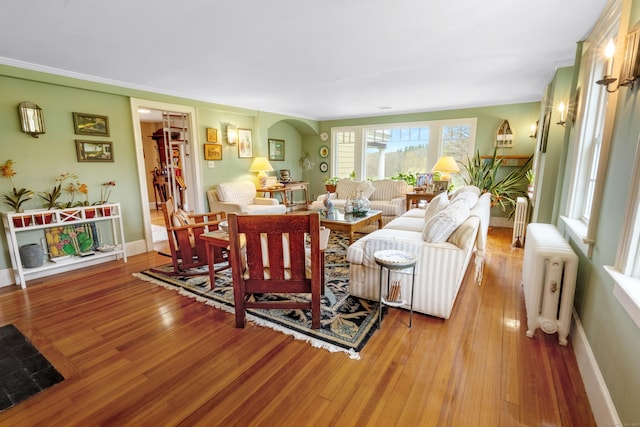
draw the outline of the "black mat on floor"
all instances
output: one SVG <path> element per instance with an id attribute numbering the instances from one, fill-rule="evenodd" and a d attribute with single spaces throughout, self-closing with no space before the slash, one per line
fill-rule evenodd
<path id="1" fill-rule="evenodd" d="M 65 379 L 49 362 L 22 334 L 14 325 L 8 325 L 0 327 L 0 412 L 41 391 Z"/>

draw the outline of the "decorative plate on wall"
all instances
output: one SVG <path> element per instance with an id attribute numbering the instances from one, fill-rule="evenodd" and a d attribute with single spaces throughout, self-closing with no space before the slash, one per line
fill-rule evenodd
<path id="1" fill-rule="evenodd" d="M 327 146 L 322 146 L 319 151 L 319 153 L 322 158 L 326 158 L 329 154 L 329 150 Z"/>
<path id="2" fill-rule="evenodd" d="M 325 162 L 321 162 L 319 166 L 320 171 L 324 173 L 328 171 L 328 164 Z"/>
<path id="3" fill-rule="evenodd" d="M 320 133 L 320 139 L 323 141 L 327 141 L 328 139 L 328 134 L 327 132 L 324 132 Z"/>

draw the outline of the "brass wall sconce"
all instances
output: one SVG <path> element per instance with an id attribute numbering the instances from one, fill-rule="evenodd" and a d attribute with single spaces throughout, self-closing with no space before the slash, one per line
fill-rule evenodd
<path id="1" fill-rule="evenodd" d="M 557 107 L 557 109 L 560 115 L 560 119 L 556 124 L 560 125 L 564 127 L 566 124 L 567 107 L 564 102 L 561 102 Z"/>
<path id="2" fill-rule="evenodd" d="M 42 109 L 36 104 L 29 102 L 21 102 L 18 107 L 21 123 L 21 128 L 23 132 L 28 134 L 37 139 L 39 135 L 45 133 L 45 129 L 43 113 Z"/>
<path id="3" fill-rule="evenodd" d="M 531 124 L 530 127 L 530 132 L 529 137 L 534 139 L 537 138 L 538 126 L 538 121 L 535 121 L 537 122 Z"/>
<path id="4" fill-rule="evenodd" d="M 227 143 L 230 145 L 235 145 L 237 142 L 237 138 L 238 138 L 237 134 L 237 130 L 236 126 L 231 124 L 227 124 L 226 129 L 226 133 Z"/>
<path id="5" fill-rule="evenodd" d="M 628 87 L 633 90 L 635 80 L 640 76 L 640 64 L 638 52 L 640 47 L 640 25 L 636 24 L 633 30 L 626 35 L 625 40 L 625 53 L 620 73 L 620 80 L 612 76 L 613 72 L 613 61 L 615 50 L 615 46 L 612 39 L 609 42 L 605 50 L 605 56 L 606 60 L 605 73 L 602 79 L 596 81 L 596 84 L 604 86 L 609 93 L 615 92 L 622 86 Z M 619 82 L 614 89 L 609 86 L 617 81 Z"/>

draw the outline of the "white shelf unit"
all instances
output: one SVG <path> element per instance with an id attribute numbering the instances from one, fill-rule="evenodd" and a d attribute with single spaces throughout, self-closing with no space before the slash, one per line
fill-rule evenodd
<path id="1" fill-rule="evenodd" d="M 19 213 L 3 213 L 2 217 L 11 259 L 14 281 L 24 289 L 27 279 L 38 278 L 103 262 L 120 259 L 127 261 L 120 203 L 109 203 L 95 206 L 82 206 L 64 209 L 44 210 L 32 210 Z M 83 256 L 73 255 L 68 257 L 59 257 L 55 263 L 48 254 L 49 249 L 45 239 L 46 230 L 58 227 L 66 227 L 83 224 L 93 224 L 92 229 L 98 231 L 93 240 L 95 245 L 95 237 L 99 238 L 100 249 L 93 247 L 92 254 Z M 32 268 L 25 268 L 22 263 L 19 250 L 20 246 L 30 243 L 42 244 L 45 254 L 45 260 L 43 266 Z M 43 214 L 51 214 L 51 220 L 47 223 L 41 219 Z"/>

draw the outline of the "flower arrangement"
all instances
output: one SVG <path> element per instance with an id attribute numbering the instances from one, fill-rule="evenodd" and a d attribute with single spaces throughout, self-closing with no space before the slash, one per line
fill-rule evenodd
<path id="1" fill-rule="evenodd" d="M 101 198 L 99 202 L 96 204 L 104 204 L 108 203 L 109 199 L 112 189 L 116 184 L 115 181 L 109 181 L 102 184 L 101 194 Z"/>
<path id="2" fill-rule="evenodd" d="M 81 185 L 78 181 L 78 176 L 72 173 L 64 172 L 59 175 L 56 179 L 56 181 L 60 190 L 66 192 L 69 196 L 69 200 L 65 203 L 57 203 L 57 208 L 69 208 L 74 206 L 75 195 L 78 190 L 79 186 Z M 64 183 L 70 181 L 66 185 Z"/>
<path id="3" fill-rule="evenodd" d="M 17 190 L 12 178 L 17 174 L 13 169 L 14 160 L 9 159 L 1 166 L 1 176 L 9 180 L 12 189 L 11 193 L 4 195 L 4 203 L 8 205 L 16 211 L 14 212 L 21 212 L 22 208 L 22 204 L 33 197 L 34 192 L 25 188 Z"/>
<path id="4" fill-rule="evenodd" d="M 77 187 L 77 191 L 85 196 L 85 200 L 84 201 L 80 201 L 75 205 L 78 206 L 88 206 L 90 205 L 89 198 L 89 190 L 87 185 L 83 183 Z"/>

